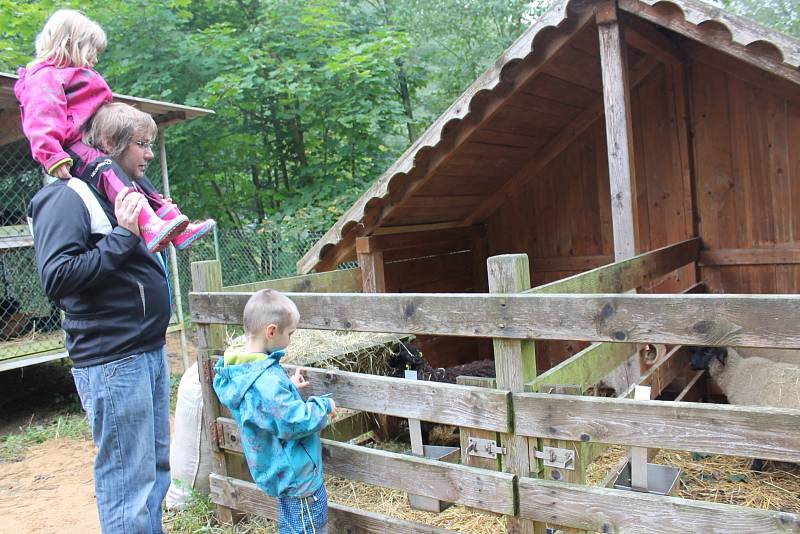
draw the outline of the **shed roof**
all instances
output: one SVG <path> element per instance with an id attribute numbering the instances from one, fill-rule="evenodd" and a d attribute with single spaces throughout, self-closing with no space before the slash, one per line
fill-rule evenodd
<path id="1" fill-rule="evenodd" d="M 560 152 L 579 130 L 603 116 L 602 89 L 595 11 L 608 3 L 597 0 L 561 0 L 547 11 L 502 54 L 499 59 L 458 98 L 403 155 L 398 158 L 298 262 L 298 271 L 327 270 L 355 256 L 355 237 L 410 227 L 419 230 L 464 226 L 483 221 Z M 683 61 L 688 57 L 700 57 L 707 62 L 743 65 L 754 81 L 795 97 L 800 97 L 800 41 L 700 0 L 617 0 L 617 7 L 626 32 L 632 87 L 652 70 L 656 62 Z"/>
<path id="2" fill-rule="evenodd" d="M 189 120 L 210 114 L 214 111 L 206 109 L 135 97 L 114 93 L 115 101 L 127 103 L 153 116 L 157 124 L 165 126 L 177 122 Z M 19 105 L 13 91 L 13 87 L 18 78 L 16 75 L 0 72 L 0 116 L 2 120 L 0 126 L 0 147 L 24 138 L 19 121 Z"/>

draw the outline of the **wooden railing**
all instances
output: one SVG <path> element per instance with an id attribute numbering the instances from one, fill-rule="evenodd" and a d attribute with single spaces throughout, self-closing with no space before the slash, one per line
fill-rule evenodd
<path id="1" fill-rule="evenodd" d="M 494 350 L 509 350 L 502 343 L 524 343 L 531 339 L 572 339 L 596 343 L 552 370 L 528 382 L 528 389 L 538 390 L 538 385 L 576 383 L 585 389 L 632 354 L 634 343 L 662 343 L 677 346 L 667 356 L 682 355 L 680 344 L 800 348 L 800 295 L 623 294 L 698 259 L 698 240 L 690 240 L 523 293 L 501 294 L 425 294 L 289 293 L 300 310 L 300 328 L 309 328 L 497 338 Z M 551 394 L 412 381 L 340 371 L 309 370 L 313 393 L 332 393 L 341 407 L 501 433 L 504 444 L 526 439 L 532 452 L 542 439 L 574 443 L 576 448 L 594 443 L 709 452 L 746 457 L 800 462 L 800 410 Z M 328 473 L 507 515 L 518 520 L 595 531 L 720 531 L 795 532 L 800 530 L 800 516 L 793 514 L 571 484 L 563 481 L 543 480 L 535 459 L 523 473 L 505 458 L 502 472 L 463 465 L 455 465 L 325 440 L 326 469 Z M 275 517 L 275 502 L 226 467 L 232 455 L 241 452 L 238 430 L 232 420 L 223 416 L 214 397 L 205 419 L 213 437 L 216 463 L 211 482 L 213 500 L 221 506 L 223 519 L 237 510 Z M 190 294 L 191 317 L 198 324 L 205 393 L 211 398 L 212 359 L 222 348 L 217 325 L 241 323 L 243 307 L 251 293 L 222 291 L 221 274 L 201 275 L 198 267 L 195 287 L 204 290 Z M 443 532 L 430 528 L 332 504 L 331 524 L 371 532 Z M 668 380 L 674 361 L 667 357 L 643 376 L 642 381 Z M 519 358 L 531 358 L 525 348 L 509 352 Z M 256 287 L 286 287 L 272 281 Z M 305 283 L 297 276 L 292 287 Z"/>

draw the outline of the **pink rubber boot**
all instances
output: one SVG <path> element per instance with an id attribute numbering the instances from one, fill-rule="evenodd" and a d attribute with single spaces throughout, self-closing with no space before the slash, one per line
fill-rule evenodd
<path id="1" fill-rule="evenodd" d="M 167 247 L 171 240 L 181 233 L 189 224 L 188 218 L 180 213 L 168 220 L 161 219 L 148 203 L 145 203 L 139 215 L 138 222 L 142 236 L 145 241 L 147 247 L 152 253 L 159 252 Z"/>
<path id="2" fill-rule="evenodd" d="M 172 239 L 173 245 L 179 250 L 184 250 L 189 247 L 199 238 L 206 234 L 213 229 L 216 223 L 213 219 L 206 219 L 206 220 L 190 223 L 179 233 Z M 186 216 L 182 214 L 175 204 L 168 203 L 156 212 L 157 215 L 166 221 L 170 221 L 181 217 L 185 218 Z"/>

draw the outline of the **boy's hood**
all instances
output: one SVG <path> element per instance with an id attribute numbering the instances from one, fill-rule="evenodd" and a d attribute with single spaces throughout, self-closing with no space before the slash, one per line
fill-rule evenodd
<path id="1" fill-rule="evenodd" d="M 261 374 L 274 365 L 278 364 L 285 352 L 281 350 L 275 351 L 269 354 L 253 354 L 240 352 L 240 348 L 226 349 L 225 356 L 217 361 L 215 368 L 214 388 L 222 403 L 230 407 L 238 407 L 248 390 Z M 238 361 L 245 361 L 248 363 L 234 363 Z"/>

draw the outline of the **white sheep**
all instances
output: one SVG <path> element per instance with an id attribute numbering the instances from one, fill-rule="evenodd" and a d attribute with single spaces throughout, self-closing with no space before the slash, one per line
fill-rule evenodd
<path id="1" fill-rule="evenodd" d="M 709 366 L 709 372 L 725 394 L 730 404 L 800 409 L 800 364 L 780 362 L 758 356 L 744 357 L 736 350 L 727 348 L 727 357 L 722 362 L 720 358 L 713 358 Z"/>

